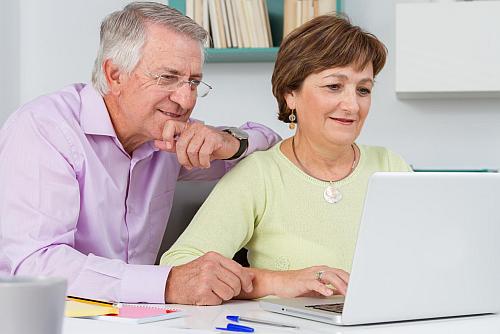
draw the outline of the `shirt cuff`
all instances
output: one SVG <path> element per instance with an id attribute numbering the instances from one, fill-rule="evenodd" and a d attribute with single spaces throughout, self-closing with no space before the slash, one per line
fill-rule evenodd
<path id="1" fill-rule="evenodd" d="M 122 302 L 136 303 L 140 302 L 153 303 L 165 303 L 165 289 L 166 283 L 171 267 L 169 266 L 143 265 L 138 265 L 128 264 L 122 277 L 120 300 Z"/>
<path id="2" fill-rule="evenodd" d="M 260 151 L 269 149 L 281 140 L 281 137 L 271 129 L 263 125 L 257 123 L 251 122 L 247 122 L 241 126 L 240 129 L 248 133 L 249 137 L 249 140 L 247 149 L 237 161 L 246 156 L 256 151 Z"/>

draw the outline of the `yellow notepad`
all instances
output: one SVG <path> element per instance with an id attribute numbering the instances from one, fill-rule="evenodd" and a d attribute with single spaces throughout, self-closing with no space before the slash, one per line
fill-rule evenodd
<path id="1" fill-rule="evenodd" d="M 68 299 L 66 300 L 65 315 L 67 317 L 86 317 L 102 315 L 113 314 L 118 314 L 118 308 L 110 305 L 100 305 L 91 303 L 87 303 Z"/>

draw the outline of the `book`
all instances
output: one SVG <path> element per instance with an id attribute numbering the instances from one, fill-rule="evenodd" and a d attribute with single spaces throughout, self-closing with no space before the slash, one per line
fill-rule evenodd
<path id="1" fill-rule="evenodd" d="M 294 29 L 315 17 L 322 15 L 335 13 L 337 8 L 337 0 L 284 0 L 283 21 L 283 31 L 284 37 L 290 33 Z"/>
<path id="2" fill-rule="evenodd" d="M 241 34 L 242 41 L 242 45 L 244 48 L 248 48 L 252 47 L 251 43 L 250 34 L 248 30 L 249 28 L 247 21 L 247 19 L 245 13 L 245 8 L 244 10 L 246 0 L 235 0 L 235 2 L 233 2 L 233 8 L 236 8 L 237 18 L 237 22 L 239 26 Z"/>
<path id="3" fill-rule="evenodd" d="M 266 25 L 266 17 L 267 13 L 264 13 L 264 9 L 263 2 L 266 0 L 258 0 L 254 3 L 253 7 L 257 33 L 258 47 L 271 47 L 268 45 L 268 41 Z"/>
<path id="4" fill-rule="evenodd" d="M 296 13 L 295 25 L 294 29 L 302 24 L 303 20 L 303 0 L 296 0 L 296 9 L 295 13 Z"/>
<path id="5" fill-rule="evenodd" d="M 314 18 L 314 8 L 313 4 L 314 4 L 312 0 L 303 0 L 303 20 L 302 24 L 303 24 L 309 21 Z"/>
<path id="6" fill-rule="evenodd" d="M 317 7 L 318 15 L 331 14 L 335 12 L 336 12 L 337 6 L 337 1 L 335 0 L 318 0 L 317 3 L 318 9 Z"/>
<path id="7" fill-rule="evenodd" d="M 186 9 L 186 13 L 185 15 L 189 17 L 194 20 L 195 20 L 195 15 L 194 0 L 187 0 L 185 1 Z"/>
<path id="8" fill-rule="evenodd" d="M 258 37 L 256 29 L 256 22 L 255 22 L 253 6 L 254 1 L 250 0 L 245 0 L 244 3 L 243 10 L 245 17 L 245 21 L 247 25 L 247 29 L 249 34 L 250 42 L 250 47 L 254 48 L 259 46 L 258 41 Z"/>
<path id="9" fill-rule="evenodd" d="M 241 43 L 238 40 L 237 26 L 235 20 L 235 15 L 233 10 L 232 1 L 230 0 L 226 0 L 225 3 L 227 12 L 229 27 L 232 47 L 236 47 L 234 48 L 240 47 Z"/>
<path id="10" fill-rule="evenodd" d="M 194 0 L 194 19 L 196 23 L 203 27 L 204 24 L 203 19 L 203 0 Z M 187 8 L 186 11 L 187 13 Z"/>
<path id="11" fill-rule="evenodd" d="M 269 13 L 266 0 L 262 0 L 263 12 L 264 17 L 265 19 L 265 23 L 267 42 L 268 47 L 272 47 L 273 45 L 272 35 L 270 21 L 269 17 Z"/>
<path id="12" fill-rule="evenodd" d="M 222 48 L 221 37 L 218 26 L 217 19 L 216 3 L 215 0 L 208 0 L 209 18 L 212 36 L 213 44 L 213 48 Z"/>
<path id="13" fill-rule="evenodd" d="M 87 317 L 103 315 L 110 314 L 118 314 L 118 308 L 110 304 L 85 302 L 69 299 L 67 299 L 65 306 L 65 317 Z"/>
<path id="14" fill-rule="evenodd" d="M 291 31 L 297 27 L 297 8 L 296 1 L 294 0 L 284 0 L 283 23 L 284 28 L 283 37 L 284 37 L 290 33 Z"/>
<path id="15" fill-rule="evenodd" d="M 170 308 L 166 305 L 154 304 L 120 304 L 118 308 L 118 314 L 101 315 L 90 317 L 91 319 L 120 322 L 136 324 L 140 324 L 153 322 L 176 318 L 181 317 L 186 315 L 186 312 L 180 309 L 174 308 Z"/>
<path id="16" fill-rule="evenodd" d="M 230 1 L 231 3 L 232 10 L 234 19 L 234 25 L 236 33 L 237 42 L 238 48 L 244 48 L 245 46 L 243 37 L 243 33 L 241 25 L 242 25 L 242 21 L 241 23 L 238 7 L 239 5 L 237 0 L 234 1 Z"/>
<path id="17" fill-rule="evenodd" d="M 225 32 L 224 21 L 222 10 L 222 0 L 215 0 L 215 7 L 216 15 L 215 17 L 218 29 L 219 36 L 221 45 L 221 48 L 227 48 L 228 46 Z"/>
<path id="18" fill-rule="evenodd" d="M 226 40 L 226 47 L 229 48 L 233 47 L 232 42 L 230 31 L 228 14 L 227 10 L 226 1 L 228 0 L 219 0 L 220 2 L 221 11 L 222 15 L 222 22 L 224 29 Z"/>
<path id="19" fill-rule="evenodd" d="M 209 13 L 208 0 L 202 0 L 202 9 L 203 23 L 202 25 L 204 29 L 208 32 L 209 32 L 209 37 L 207 40 L 206 47 L 210 47 L 212 43 L 212 39 L 213 33 L 211 30 L 210 26 Z"/>

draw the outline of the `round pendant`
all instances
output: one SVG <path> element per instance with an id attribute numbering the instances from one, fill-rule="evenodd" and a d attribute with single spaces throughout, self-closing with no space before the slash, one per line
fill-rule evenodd
<path id="1" fill-rule="evenodd" d="M 342 195 L 340 191 L 331 185 L 330 185 L 325 189 L 324 194 L 324 199 L 329 203 L 333 204 L 337 203 L 342 199 Z"/>

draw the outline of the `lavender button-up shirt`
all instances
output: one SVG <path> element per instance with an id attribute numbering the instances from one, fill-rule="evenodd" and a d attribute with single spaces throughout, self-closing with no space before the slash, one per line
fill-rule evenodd
<path id="1" fill-rule="evenodd" d="M 136 149 L 129 157 L 117 137 L 102 97 L 90 85 L 74 84 L 54 94 L 41 97 L 25 105 L 15 112 L 4 125 L 0 133 L 0 274 L 15 275 L 45 275 L 66 277 L 69 283 L 68 294 L 128 302 L 164 302 L 165 284 L 170 268 L 153 265 L 159 249 L 171 209 L 176 181 L 189 179 L 208 180 L 220 178 L 235 162 L 214 161 L 210 169 L 189 171 L 180 166 L 175 154 L 158 151 L 150 141 Z M 264 126 L 247 122 L 242 128 L 250 134 L 248 153 L 268 148 L 279 140 L 279 136 Z"/>

